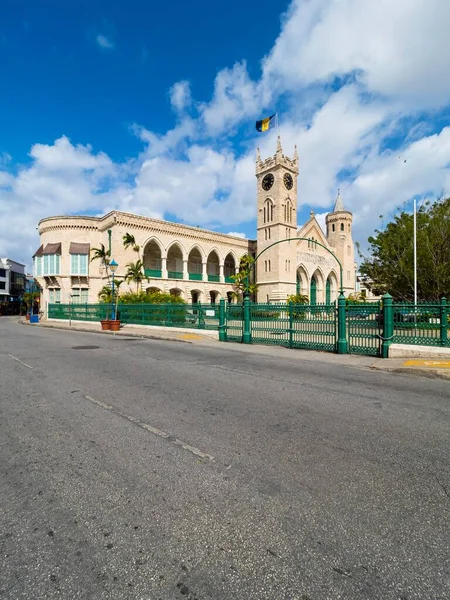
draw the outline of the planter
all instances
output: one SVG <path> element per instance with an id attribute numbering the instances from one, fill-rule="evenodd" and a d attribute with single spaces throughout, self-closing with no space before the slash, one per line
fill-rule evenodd
<path id="1" fill-rule="evenodd" d="M 101 329 L 105 331 L 106 330 L 110 330 L 111 328 L 111 321 L 109 320 L 101 320 Z"/>
<path id="2" fill-rule="evenodd" d="M 28 312 L 26 315 L 26 320 L 29 321 L 30 319 L 30 315 Z"/>
<path id="3" fill-rule="evenodd" d="M 119 331 L 120 329 L 120 324 L 121 324 L 120 320 L 111 320 L 110 323 L 110 330 L 113 331 Z"/>

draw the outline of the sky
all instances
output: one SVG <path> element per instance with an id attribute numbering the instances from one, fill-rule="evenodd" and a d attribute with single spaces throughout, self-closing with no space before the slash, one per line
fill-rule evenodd
<path id="1" fill-rule="evenodd" d="M 339 187 L 346 207 L 354 213 L 354 237 L 364 248 L 371 233 L 388 221 L 399 207 L 410 208 L 412 199 L 432 199 L 448 193 L 450 186 L 450 78 L 448 74 L 450 3 L 440 0 L 228 0 L 224 2 L 173 0 L 169 3 L 115 0 L 2 0 L 0 12 L 0 254 L 31 266 L 31 258 L 39 244 L 37 225 L 41 217 L 76 214 L 101 215 L 116 209 L 255 238 L 256 199 L 255 154 L 258 145 L 264 158 L 275 153 L 276 131 L 257 133 L 254 121 L 278 112 L 283 151 L 291 157 L 296 143 L 299 152 L 298 225 L 304 224 L 313 208 L 320 222 L 332 207 Z"/>

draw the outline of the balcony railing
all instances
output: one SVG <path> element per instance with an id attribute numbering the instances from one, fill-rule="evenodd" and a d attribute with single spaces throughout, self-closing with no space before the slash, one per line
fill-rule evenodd
<path id="1" fill-rule="evenodd" d="M 161 278 L 162 276 L 162 272 L 161 270 L 153 269 L 145 269 L 145 276 L 149 278 Z"/>
<path id="2" fill-rule="evenodd" d="M 172 271 L 168 271 L 168 278 L 173 279 L 183 279 L 183 272 Z"/>
<path id="3" fill-rule="evenodd" d="M 198 273 L 189 273 L 189 280 L 202 281 L 203 279 L 203 275 Z"/>
<path id="4" fill-rule="evenodd" d="M 220 276 L 218 275 L 208 275 L 208 281 L 211 282 L 220 282 Z"/>
<path id="5" fill-rule="evenodd" d="M 234 283 L 234 279 L 230 276 L 225 276 L 225 283 Z"/>

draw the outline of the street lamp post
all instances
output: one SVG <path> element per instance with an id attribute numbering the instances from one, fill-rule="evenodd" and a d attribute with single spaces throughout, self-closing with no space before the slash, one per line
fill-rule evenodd
<path id="1" fill-rule="evenodd" d="M 109 265 L 112 275 L 112 305 L 111 314 L 112 320 L 116 320 L 115 311 L 114 301 L 115 287 L 115 283 L 114 276 L 117 269 L 119 265 L 118 264 L 113 258 L 109 264 Z"/>

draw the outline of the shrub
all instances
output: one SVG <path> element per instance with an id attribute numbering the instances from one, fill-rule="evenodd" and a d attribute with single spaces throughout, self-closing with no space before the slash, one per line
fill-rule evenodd
<path id="1" fill-rule="evenodd" d="M 119 302 L 122 304 L 137 304 L 141 303 L 148 304 L 187 304 L 181 297 L 161 292 L 157 292 L 147 293 L 142 291 L 140 292 L 127 292 L 120 295 Z"/>
<path id="2" fill-rule="evenodd" d="M 301 320 L 306 318 L 306 313 L 304 310 L 298 309 L 299 306 L 308 305 L 309 301 L 308 295 L 298 294 L 288 296 L 287 301 L 288 305 L 292 304 L 294 308 L 292 314 L 293 318 Z"/>

